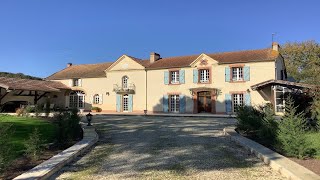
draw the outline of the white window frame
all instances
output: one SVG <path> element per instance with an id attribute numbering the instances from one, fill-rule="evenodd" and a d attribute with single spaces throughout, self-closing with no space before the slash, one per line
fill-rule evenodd
<path id="1" fill-rule="evenodd" d="M 210 80 L 210 70 L 208 69 L 200 69 L 199 72 L 199 76 L 200 78 L 199 79 L 200 83 L 208 83 Z"/>
<path id="2" fill-rule="evenodd" d="M 128 89 L 128 77 L 127 76 L 123 76 L 122 79 L 122 88 L 124 89 Z"/>
<path id="3" fill-rule="evenodd" d="M 78 78 L 76 78 L 72 80 L 72 82 L 73 86 L 77 86 L 76 87 L 80 85 L 79 82 L 80 84 L 80 79 Z"/>
<path id="4" fill-rule="evenodd" d="M 169 108 L 170 112 L 178 113 L 180 110 L 180 99 L 179 95 L 169 95 Z"/>
<path id="5" fill-rule="evenodd" d="M 243 67 L 232 67 L 232 81 L 243 81 Z"/>
<path id="6" fill-rule="evenodd" d="M 69 94 L 69 107 L 73 108 L 82 109 L 85 107 L 85 93 L 82 91 L 74 91 Z"/>
<path id="7" fill-rule="evenodd" d="M 179 78 L 180 78 L 179 75 L 179 71 L 170 71 L 171 78 L 171 82 L 169 83 L 174 84 L 179 84 L 180 83 Z"/>
<path id="8" fill-rule="evenodd" d="M 95 94 L 93 97 L 93 104 L 100 104 L 101 99 L 99 94 Z"/>
<path id="9" fill-rule="evenodd" d="M 275 86 L 274 89 L 275 89 L 274 93 L 276 94 L 274 94 L 275 100 L 275 112 L 285 112 L 285 97 L 284 97 L 286 92 L 288 92 L 288 89 L 285 87 L 279 86 Z M 280 99 L 280 103 L 278 103 L 279 101 Z M 278 95 L 279 93 L 279 97 Z"/>
<path id="10" fill-rule="evenodd" d="M 243 106 L 244 104 L 244 94 L 232 94 L 232 98 L 233 112 L 236 112 L 237 107 Z"/>

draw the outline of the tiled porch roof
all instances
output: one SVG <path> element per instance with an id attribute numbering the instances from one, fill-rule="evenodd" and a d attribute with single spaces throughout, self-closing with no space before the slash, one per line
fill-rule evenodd
<path id="1" fill-rule="evenodd" d="M 8 90 L 23 90 L 34 91 L 53 92 L 58 92 L 62 89 L 70 89 L 70 88 L 63 84 L 59 82 L 50 81 L 42 80 L 38 80 L 22 79 L 14 78 L 0 77 L 0 87 L 1 87 Z"/>
<path id="2" fill-rule="evenodd" d="M 254 90 L 258 90 L 263 88 L 267 86 L 278 85 L 280 85 L 285 87 L 289 87 L 301 89 L 305 88 L 310 89 L 310 88 L 314 88 L 318 87 L 316 85 L 301 83 L 292 82 L 283 80 L 269 80 L 251 86 L 251 89 Z"/>

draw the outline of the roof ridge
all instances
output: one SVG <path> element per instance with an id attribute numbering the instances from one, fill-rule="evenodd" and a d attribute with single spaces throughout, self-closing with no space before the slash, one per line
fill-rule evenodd
<path id="1" fill-rule="evenodd" d="M 168 58 L 174 58 L 183 57 L 198 56 L 196 55 L 200 56 L 202 54 L 210 55 L 217 54 L 233 53 L 242 52 L 251 51 L 266 50 L 273 50 L 270 48 L 264 48 L 260 49 L 254 49 L 240 50 L 232 51 L 218 52 L 208 53 L 204 52 L 199 54 L 188 55 L 176 56 L 163 57 L 159 60 L 163 59 Z"/>

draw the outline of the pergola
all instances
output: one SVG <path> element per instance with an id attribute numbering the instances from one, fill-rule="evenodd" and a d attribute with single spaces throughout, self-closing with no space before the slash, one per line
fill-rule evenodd
<path id="1" fill-rule="evenodd" d="M 302 93 L 308 90 L 315 88 L 319 87 L 318 86 L 310 84 L 292 82 L 283 80 L 269 80 L 251 86 L 251 89 L 258 92 L 264 99 L 270 101 L 273 105 L 275 109 L 274 109 L 276 113 L 282 111 L 285 103 L 284 94 L 290 92 Z"/>
<path id="2" fill-rule="evenodd" d="M 42 80 L 41 80 L 20 79 L 16 78 L 0 77 L 0 105 L 2 99 L 7 96 L 10 92 L 15 92 L 14 96 L 30 96 L 34 97 L 34 104 L 38 104 L 36 103 L 42 98 L 49 93 L 56 92 L 61 92 L 61 90 L 69 90 L 71 89 L 67 86 L 59 82 Z"/>

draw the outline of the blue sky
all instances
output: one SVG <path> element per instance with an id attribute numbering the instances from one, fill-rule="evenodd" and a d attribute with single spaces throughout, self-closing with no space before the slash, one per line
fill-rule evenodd
<path id="1" fill-rule="evenodd" d="M 271 46 L 271 33 L 277 33 L 275 40 L 281 43 L 292 41 L 315 40 L 319 42 L 320 38 L 319 8 L 320 2 L 306 0 L 302 1 L 276 0 L 227 0 L 221 1 L 215 0 L 157 0 L 123 1 L 109 0 L 66 0 L 56 1 L 32 0 L 25 1 L 11 0 L 0 0 L 0 71 L 13 72 L 18 72 L 41 77 L 45 77 L 65 67 L 68 62 L 78 64 L 114 61 L 123 54 L 145 59 L 149 57 L 149 53 L 153 51 L 160 53 L 162 57 L 196 54 L 204 52 L 216 52 L 263 48 Z"/>

